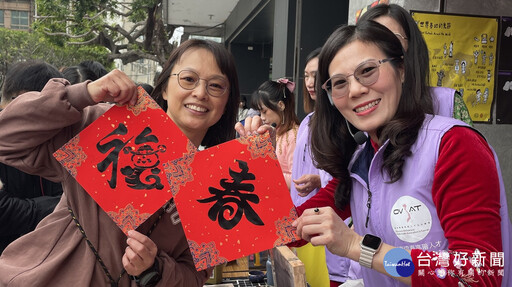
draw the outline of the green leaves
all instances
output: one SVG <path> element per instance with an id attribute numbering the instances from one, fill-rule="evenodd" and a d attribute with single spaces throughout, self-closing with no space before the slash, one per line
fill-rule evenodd
<path id="1" fill-rule="evenodd" d="M 130 2 L 114 0 L 36 0 L 38 9 L 38 16 L 33 26 L 34 30 L 38 31 L 43 34 L 54 44 L 62 47 L 67 44 L 74 45 L 100 45 L 109 50 L 109 59 L 121 59 L 125 64 L 143 58 L 154 60 L 163 65 L 173 47 L 168 41 L 161 40 L 168 39 L 172 36 L 173 28 L 166 25 L 162 22 L 162 0 L 134 0 Z M 163 37 L 153 37 L 153 35 L 163 35 Z"/>
<path id="2" fill-rule="evenodd" d="M 30 33 L 25 31 L 13 30 L 9 30 L 4 28 L 0 28 L 0 57 L 0 83 L 5 75 L 8 67 L 13 63 L 30 59 L 42 60 L 55 66 L 58 68 L 76 65 L 81 61 L 93 59 L 100 62 L 108 69 L 113 68 L 113 61 L 108 57 L 109 52 L 106 48 L 96 45 L 57 45 L 51 41 L 45 36 L 38 32 L 34 32 Z"/>

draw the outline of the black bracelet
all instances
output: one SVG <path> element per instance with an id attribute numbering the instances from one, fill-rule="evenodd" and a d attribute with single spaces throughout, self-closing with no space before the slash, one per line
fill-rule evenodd
<path id="1" fill-rule="evenodd" d="M 137 276 L 131 276 L 130 274 L 130 278 L 135 281 L 138 286 L 145 287 L 152 287 L 156 285 L 161 279 L 161 274 L 160 274 L 158 261 L 155 257 L 154 263 L 152 266 Z"/>

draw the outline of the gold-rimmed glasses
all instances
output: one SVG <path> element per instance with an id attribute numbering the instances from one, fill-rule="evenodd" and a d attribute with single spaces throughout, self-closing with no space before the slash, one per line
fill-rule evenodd
<path id="1" fill-rule="evenodd" d="M 353 76 L 361 84 L 365 86 L 369 86 L 373 84 L 378 81 L 379 75 L 379 69 L 380 65 L 399 58 L 394 57 L 380 60 L 371 59 L 364 62 L 358 65 L 352 74 L 347 75 L 339 74 L 335 74 L 330 78 L 322 85 L 322 89 L 323 89 L 333 98 L 339 99 L 345 96 L 349 93 L 349 84 L 348 77 Z"/>
<path id="2" fill-rule="evenodd" d="M 224 95 L 228 89 L 229 82 L 223 77 L 219 76 L 213 77 L 209 79 L 204 79 L 200 78 L 196 72 L 189 70 L 183 70 L 178 73 L 174 73 L 169 76 L 177 76 L 178 84 L 184 89 L 188 90 L 192 90 L 196 88 L 199 84 L 200 80 L 206 81 L 206 90 L 209 95 L 213 97 L 220 97 Z"/>

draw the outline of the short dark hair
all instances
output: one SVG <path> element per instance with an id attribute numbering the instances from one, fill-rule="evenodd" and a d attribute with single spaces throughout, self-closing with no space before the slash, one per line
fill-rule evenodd
<path id="1" fill-rule="evenodd" d="M 315 104 L 315 100 L 312 99 L 306 87 L 304 81 L 303 96 L 303 102 L 304 112 L 307 114 L 311 113 L 314 109 Z M 317 58 L 320 53 L 321 49 L 321 47 L 319 47 L 314 50 L 308 54 L 306 58 L 305 65 L 307 65 L 312 59 Z M 315 80 L 316 82 L 316 77 Z"/>
<path id="2" fill-rule="evenodd" d="M 83 61 L 77 66 L 85 68 L 92 72 L 92 73 L 96 79 L 90 79 L 93 80 L 93 81 L 102 77 L 109 73 L 108 72 L 104 66 L 99 62 L 98 61 L 86 60 L 87 61 Z"/>
<path id="3" fill-rule="evenodd" d="M 18 62 L 9 67 L 6 75 L 2 89 L 2 103 L 8 103 L 22 93 L 30 91 L 41 91 L 49 80 L 53 78 L 62 78 L 63 76 L 56 67 L 43 61 L 29 60 L 30 61 Z"/>
<path id="4" fill-rule="evenodd" d="M 72 84 L 80 83 L 89 80 L 94 81 L 102 77 L 108 73 L 108 72 L 101 63 L 94 61 L 82 61 L 79 65 L 67 67 L 63 69 L 62 73 L 67 80 Z"/>
<path id="5" fill-rule="evenodd" d="M 225 108 L 225 112 L 217 123 L 209 128 L 205 137 L 203 140 L 202 145 L 209 147 L 235 138 L 236 133 L 234 127 L 237 120 L 238 110 L 240 99 L 239 85 L 237 72 L 233 56 L 223 45 L 209 40 L 191 39 L 184 42 L 178 47 L 174 49 L 164 66 L 156 82 L 155 87 L 151 95 L 164 110 L 167 111 L 167 102 L 163 99 L 162 94 L 166 88 L 174 66 L 181 58 L 186 51 L 193 49 L 205 49 L 212 53 L 222 73 L 227 76 L 230 84 L 230 94 Z"/>

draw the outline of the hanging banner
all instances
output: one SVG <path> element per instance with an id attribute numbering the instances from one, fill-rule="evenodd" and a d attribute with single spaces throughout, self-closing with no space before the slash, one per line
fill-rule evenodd
<path id="1" fill-rule="evenodd" d="M 438 86 L 449 87 L 457 90 L 463 95 L 464 101 L 474 122 L 492 122 L 491 108 L 495 93 L 497 48 L 498 18 L 494 17 L 471 16 L 428 12 L 411 11 L 411 15 L 415 20 L 428 46 L 430 65 L 430 82 L 432 86 Z"/>

